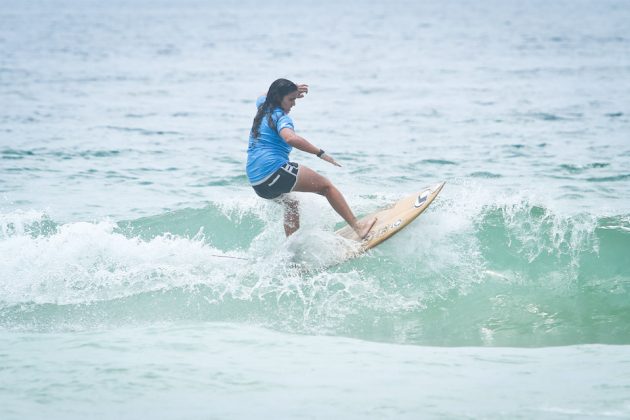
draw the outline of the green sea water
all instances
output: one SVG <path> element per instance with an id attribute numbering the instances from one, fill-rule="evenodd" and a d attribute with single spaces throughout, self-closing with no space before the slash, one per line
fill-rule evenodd
<path id="1" fill-rule="evenodd" d="M 139 322 L 245 322 L 291 333 L 336 335 L 403 344 L 461 346 L 538 346 L 584 344 L 627 344 L 630 333 L 629 265 L 630 225 L 620 216 L 592 220 L 583 216 L 561 219 L 544 208 L 515 204 L 498 208 L 484 208 L 463 227 L 452 228 L 454 204 L 445 190 L 444 199 L 435 203 L 430 212 L 390 241 L 366 255 L 347 262 L 341 256 L 352 246 L 334 235 L 331 230 L 308 228 L 286 241 L 280 234 L 279 221 L 265 221 L 265 212 L 237 214 L 211 206 L 195 209 L 184 209 L 129 221 L 58 224 L 44 216 L 21 226 L 12 221 L 3 225 L 4 272 L 20 273 L 17 281 L 3 283 L 2 327 L 64 331 L 77 325 L 118 327 Z"/>

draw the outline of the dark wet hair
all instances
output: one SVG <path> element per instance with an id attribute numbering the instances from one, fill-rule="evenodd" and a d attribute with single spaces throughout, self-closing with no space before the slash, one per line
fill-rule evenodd
<path id="1" fill-rule="evenodd" d="M 296 84 L 286 79 L 281 78 L 274 81 L 270 86 L 267 93 L 265 102 L 259 107 L 256 116 L 255 116 L 251 130 L 251 136 L 255 139 L 260 135 L 260 126 L 263 118 L 266 114 L 268 118 L 268 123 L 270 127 L 275 127 L 272 118 L 272 113 L 274 109 L 280 107 L 283 97 L 297 90 L 298 88 Z"/>

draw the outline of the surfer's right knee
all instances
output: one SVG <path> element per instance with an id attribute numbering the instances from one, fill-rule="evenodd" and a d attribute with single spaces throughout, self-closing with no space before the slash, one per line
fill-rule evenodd
<path id="1" fill-rule="evenodd" d="M 333 184 L 326 178 L 322 176 L 322 183 L 320 189 L 316 192 L 319 194 L 324 196 L 328 196 L 335 188 Z"/>
<path id="2" fill-rule="evenodd" d="M 328 196 L 330 193 L 330 187 L 328 186 L 322 186 L 317 192 L 317 194 L 319 194 L 323 196 Z"/>

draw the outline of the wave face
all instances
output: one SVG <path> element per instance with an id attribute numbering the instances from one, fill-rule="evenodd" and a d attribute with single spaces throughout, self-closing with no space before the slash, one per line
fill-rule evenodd
<path id="1" fill-rule="evenodd" d="M 587 214 L 565 216 L 523 199 L 464 206 L 465 197 L 440 197 L 426 213 L 398 235 L 364 256 L 345 262 L 339 258 L 351 245 L 317 224 L 315 217 L 287 241 L 283 237 L 275 205 L 242 208 L 212 204 L 202 208 L 188 208 L 133 220 L 59 223 L 40 212 L 13 212 L 0 215 L 0 325 L 3 329 L 44 331 L 77 330 L 144 322 L 207 321 L 246 322 L 286 332 L 339 335 L 387 342 L 432 345 L 540 346 L 591 343 L 630 344 L 630 214 L 598 217 Z M 316 202 L 309 211 L 315 216 L 319 210 Z"/>

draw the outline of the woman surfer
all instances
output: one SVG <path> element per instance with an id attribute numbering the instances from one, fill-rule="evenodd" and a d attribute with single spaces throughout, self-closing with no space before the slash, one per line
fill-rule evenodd
<path id="1" fill-rule="evenodd" d="M 249 138 L 248 157 L 246 170 L 250 182 L 256 193 L 262 198 L 279 200 L 284 206 L 284 227 L 286 236 L 291 235 L 300 227 L 298 201 L 287 193 L 292 191 L 316 193 L 325 196 L 333 208 L 352 228 L 361 240 L 366 237 L 375 222 L 375 218 L 365 222 L 359 222 L 352 212 L 340 191 L 326 178 L 306 166 L 289 161 L 289 154 L 293 147 L 316 156 L 336 166 L 341 166 L 328 154 L 295 133 L 292 118 L 288 115 L 296 100 L 308 93 L 308 85 L 303 84 L 297 85 L 287 79 L 278 79 L 272 83 L 266 95 L 259 97 L 256 104 L 258 110 L 253 122 Z"/>

